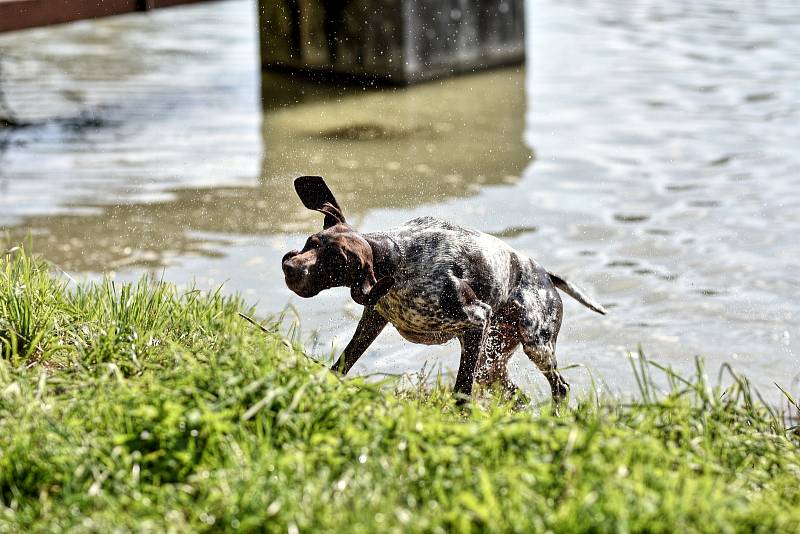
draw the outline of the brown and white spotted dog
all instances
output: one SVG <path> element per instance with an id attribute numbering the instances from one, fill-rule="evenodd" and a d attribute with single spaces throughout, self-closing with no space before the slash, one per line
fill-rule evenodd
<path id="1" fill-rule="evenodd" d="M 334 196 L 321 177 L 303 176 L 294 180 L 295 189 L 304 205 L 325 215 L 323 230 L 310 236 L 302 250 L 289 252 L 281 260 L 287 286 L 301 297 L 312 297 L 331 287 L 350 287 L 352 299 L 365 307 L 353 337 L 332 369 L 346 374 L 389 322 L 410 342 L 426 344 L 440 344 L 457 337 L 461 344 L 461 358 L 454 389 L 462 403 L 471 393 L 474 379 L 485 385 L 500 383 L 509 392 L 516 390 L 507 373 L 507 362 L 518 344 L 543 373 L 550 385 L 554 402 L 561 403 L 570 389 L 557 369 L 555 346 L 562 319 L 562 304 L 557 287 L 591 309 L 604 315 L 606 311 L 569 282 L 550 272 L 493 236 L 431 217 L 417 218 L 384 232 L 361 234 L 348 224 Z"/>

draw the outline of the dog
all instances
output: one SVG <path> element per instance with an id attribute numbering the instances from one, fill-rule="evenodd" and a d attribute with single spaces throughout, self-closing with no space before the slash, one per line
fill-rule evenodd
<path id="1" fill-rule="evenodd" d="M 302 249 L 289 252 L 282 257 L 282 269 L 287 287 L 301 297 L 310 298 L 331 287 L 348 287 L 353 300 L 364 307 L 355 334 L 331 369 L 346 374 L 390 322 L 407 341 L 424 344 L 442 344 L 456 337 L 461 343 L 461 355 L 454 388 L 458 403 L 463 404 L 471 395 L 474 381 L 486 386 L 498 384 L 510 395 L 517 389 L 508 376 L 507 363 L 515 349 L 521 344 L 524 352 L 547 378 L 556 407 L 566 398 L 570 387 L 558 371 L 555 347 L 564 312 L 558 288 L 598 314 L 606 314 L 606 310 L 565 279 L 546 270 L 496 237 L 431 217 L 419 217 L 384 232 L 360 233 L 349 225 L 333 194 L 321 176 L 301 176 L 294 181 L 295 190 L 306 208 L 324 214 L 323 230 L 310 236 Z"/>

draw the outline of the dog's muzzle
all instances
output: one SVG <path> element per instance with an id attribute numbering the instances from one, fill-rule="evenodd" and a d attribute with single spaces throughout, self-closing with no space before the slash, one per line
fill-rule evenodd
<path id="1" fill-rule="evenodd" d="M 316 295 L 318 292 L 308 287 L 309 268 L 306 263 L 294 260 L 300 253 L 296 251 L 292 251 L 283 256 L 282 262 L 282 267 L 287 287 L 300 296 L 306 298 Z"/>

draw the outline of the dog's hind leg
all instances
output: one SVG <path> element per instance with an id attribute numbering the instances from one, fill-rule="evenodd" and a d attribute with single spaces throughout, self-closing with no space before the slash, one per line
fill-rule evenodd
<path id="1" fill-rule="evenodd" d="M 559 372 L 555 351 L 556 343 L 561 324 L 562 314 L 562 301 L 553 286 L 541 288 L 536 287 L 520 289 L 516 297 L 516 302 L 523 308 L 519 321 L 520 335 L 524 352 L 543 374 L 549 383 L 554 404 L 556 408 L 564 401 L 569 391 L 569 386 Z"/>
<path id="2" fill-rule="evenodd" d="M 454 390 L 458 397 L 457 404 L 463 404 L 471 394 L 477 365 L 483 358 L 484 349 L 492 317 L 492 310 L 490 306 L 478 298 L 468 283 L 451 275 L 450 283 L 445 286 L 440 298 L 442 309 L 447 318 L 462 324 L 464 329 L 458 337 L 462 345 L 461 357 L 455 383 Z"/>
<path id="3" fill-rule="evenodd" d="M 539 369 L 548 381 L 551 389 L 552 398 L 554 405 L 557 409 L 561 403 L 565 400 L 569 392 L 569 385 L 558 371 L 557 360 L 555 355 L 554 344 L 551 346 L 528 345 L 523 342 L 523 350 L 529 358 Z"/>
<path id="4" fill-rule="evenodd" d="M 510 379 L 507 368 L 509 360 L 520 343 L 520 337 L 518 323 L 518 312 L 516 304 L 512 303 L 499 310 L 494 316 L 485 341 L 483 359 L 479 362 L 475 380 L 482 386 L 490 387 L 496 384 L 501 386 L 505 395 L 510 399 L 516 393 L 517 387 Z"/>
<path id="5" fill-rule="evenodd" d="M 472 328 L 465 331 L 459 338 L 462 348 L 459 366 L 454 387 L 454 392 L 457 397 L 456 403 L 460 405 L 464 404 L 471 395 L 475 376 L 476 367 L 481 355 L 485 341 L 485 330 L 478 328 Z"/>

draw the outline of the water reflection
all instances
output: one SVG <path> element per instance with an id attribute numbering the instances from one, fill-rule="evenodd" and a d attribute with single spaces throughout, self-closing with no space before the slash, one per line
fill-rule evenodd
<path id="1" fill-rule="evenodd" d="M 306 93 L 307 82 L 299 82 L 300 88 L 291 87 L 291 79 L 268 74 L 264 79 L 263 156 L 258 181 L 254 185 L 164 189 L 165 200 L 138 202 L 124 198 L 84 199 L 70 204 L 64 215 L 32 214 L 10 229 L 12 239 L 20 239 L 25 232 L 34 231 L 36 248 L 68 270 L 97 271 L 130 267 L 157 267 L 175 256 L 220 254 L 226 240 L 198 237 L 198 233 L 257 235 L 309 230 L 319 222 L 294 199 L 290 183 L 299 174 L 324 174 L 353 219 L 369 210 L 382 207 L 404 207 L 440 201 L 448 197 L 476 194 L 482 184 L 514 183 L 531 155 L 522 142 L 523 120 L 523 73 L 507 69 L 444 82 L 408 88 L 390 88 L 366 93 L 359 88 L 340 94 L 322 92 L 307 100 L 289 103 L 281 95 Z M 100 136 L 114 135 L 113 127 L 100 130 Z M 273 100 L 269 88 L 274 84 L 280 88 Z M 146 175 L 150 169 L 141 163 L 140 172 Z M 114 195 L 114 182 L 104 193 Z"/>
<path id="2" fill-rule="evenodd" d="M 388 88 L 367 92 L 357 89 L 352 93 L 325 98 L 317 98 L 289 107 L 267 110 L 264 117 L 265 158 L 262 168 L 262 178 L 269 188 L 294 175 L 312 173 L 325 175 L 345 205 L 352 205 L 362 212 L 375 207 L 405 207 L 440 201 L 448 197 L 475 194 L 482 184 L 514 183 L 532 155 L 522 142 L 524 106 L 524 77 L 521 71 L 506 69 L 406 88 Z M 305 219 L 305 214 L 294 212 L 274 219 L 273 226 L 282 230 L 302 228 L 295 221 Z M 268 88 L 276 79 L 274 75 L 265 77 L 264 83 Z M 278 187 L 276 201 L 288 190 Z"/>

